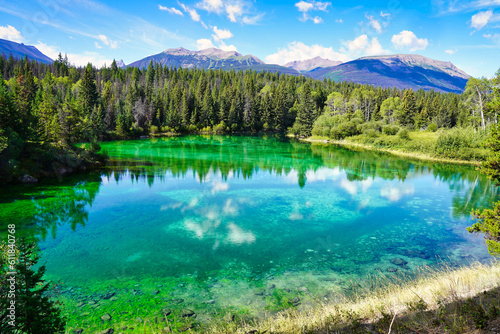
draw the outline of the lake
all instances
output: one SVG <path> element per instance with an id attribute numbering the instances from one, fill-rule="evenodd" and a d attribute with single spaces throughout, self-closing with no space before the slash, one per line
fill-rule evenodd
<path id="1" fill-rule="evenodd" d="M 498 190 L 472 167 L 407 161 L 385 154 L 350 150 L 330 145 L 302 143 L 281 137 L 267 136 L 184 136 L 177 137 L 102 143 L 102 148 L 111 157 L 108 166 L 101 171 L 44 181 L 36 185 L 4 187 L 0 199 L 0 217 L 5 235 L 7 224 L 16 223 L 19 232 L 37 239 L 47 268 L 46 277 L 62 283 L 59 298 L 65 303 L 70 327 L 101 329 L 110 327 L 99 318 L 109 312 L 111 326 L 140 326 L 145 320 L 149 327 L 162 327 L 161 308 L 172 310 L 171 327 L 203 323 L 229 312 L 248 320 L 289 307 L 301 308 L 319 301 L 331 300 L 373 283 L 374 277 L 411 279 L 427 266 L 461 266 L 476 260 L 489 261 L 483 238 L 468 235 L 466 227 L 472 224 L 470 213 L 472 208 L 489 206 L 498 199 Z M 197 315 L 185 315 L 186 309 L 192 310 Z"/>

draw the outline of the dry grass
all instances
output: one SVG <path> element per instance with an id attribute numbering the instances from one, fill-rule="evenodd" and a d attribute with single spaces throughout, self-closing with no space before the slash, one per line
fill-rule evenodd
<path id="1" fill-rule="evenodd" d="M 492 264 L 483 264 L 475 263 L 467 267 L 456 269 L 445 267 L 438 269 L 424 268 L 418 279 L 406 282 L 389 282 L 382 278 L 374 278 L 373 286 L 378 286 L 377 288 L 367 289 L 350 298 L 346 297 L 334 303 L 318 305 L 304 311 L 290 310 L 282 312 L 273 317 L 258 323 L 245 325 L 214 323 L 203 331 L 207 333 L 317 333 L 332 333 L 343 326 L 350 326 L 357 321 L 365 323 L 375 322 L 388 315 L 397 315 L 408 314 L 409 307 L 424 301 L 428 309 L 436 309 L 440 305 L 451 303 L 478 295 L 485 291 L 500 287 L 500 263 L 496 262 Z"/>

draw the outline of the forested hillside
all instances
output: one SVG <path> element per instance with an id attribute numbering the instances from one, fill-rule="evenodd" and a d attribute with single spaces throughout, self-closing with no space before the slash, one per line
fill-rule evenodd
<path id="1" fill-rule="evenodd" d="M 499 73 L 494 80 L 471 79 L 464 94 L 443 94 L 432 91 L 385 89 L 344 82 L 337 83 L 330 80 L 318 81 L 308 78 L 266 72 L 183 69 L 171 68 L 151 63 L 144 71 L 137 68 L 118 68 L 114 61 L 109 68 L 96 69 L 90 64 L 82 69 L 70 66 L 61 56 L 51 65 L 28 61 L 0 58 L 0 72 L 4 76 L 0 82 L 0 133 L 1 167 L 3 175 L 16 171 L 27 147 L 45 146 L 67 148 L 79 142 L 93 142 L 96 150 L 98 140 L 130 137 L 169 132 L 255 132 L 264 131 L 291 132 L 300 136 L 315 134 L 339 139 L 373 130 L 390 132 L 388 127 L 396 124 L 407 129 L 425 129 L 450 128 L 458 126 L 484 130 L 489 123 L 497 122 L 499 96 L 492 86 L 498 85 Z"/>

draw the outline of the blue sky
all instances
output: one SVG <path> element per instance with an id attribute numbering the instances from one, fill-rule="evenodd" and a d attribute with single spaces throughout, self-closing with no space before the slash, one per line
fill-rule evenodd
<path id="1" fill-rule="evenodd" d="M 439 60 L 450 61 L 471 75 L 491 77 L 500 67 L 500 0 L 420 0 L 315 1 L 201 0 L 122 1 L 66 0 L 34 0 L 10 1 L 0 0 L 0 37 L 36 46 L 53 59 L 60 52 L 67 53 L 70 62 L 81 65 L 91 62 L 99 67 L 116 59 L 123 59 L 126 64 L 170 48 L 183 47 L 194 51 L 213 46 L 256 56 L 269 63 L 283 64 L 293 60 L 302 60 L 318 56 L 334 60 L 348 61 L 362 56 L 399 53 L 415 53 Z"/>

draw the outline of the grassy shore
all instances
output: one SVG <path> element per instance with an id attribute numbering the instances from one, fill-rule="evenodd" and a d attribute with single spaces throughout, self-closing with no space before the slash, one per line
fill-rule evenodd
<path id="1" fill-rule="evenodd" d="M 440 136 L 444 136 L 452 132 L 450 131 L 431 132 L 423 131 L 408 132 L 409 138 L 401 138 L 398 136 L 393 136 L 380 134 L 375 137 L 368 136 L 363 134 L 346 138 L 342 140 L 334 140 L 327 137 L 313 136 L 301 140 L 309 142 L 319 142 L 340 145 L 345 147 L 379 151 L 389 153 L 400 157 L 446 163 L 476 165 L 485 159 L 488 153 L 487 149 L 482 146 L 482 142 L 471 142 L 467 147 L 451 148 L 448 150 L 439 150 L 436 148 Z"/>
<path id="2" fill-rule="evenodd" d="M 202 333 L 288 333 L 292 334 L 307 333 L 473 333 L 487 333 L 489 329 L 500 332 L 500 262 L 489 264 L 474 263 L 469 266 L 456 269 L 445 267 L 438 269 L 424 268 L 419 279 L 404 282 L 404 278 L 399 281 L 390 280 L 383 275 L 373 277 L 373 284 L 359 287 L 353 296 L 340 296 L 337 301 L 319 303 L 302 312 L 294 309 L 286 310 L 271 318 L 251 324 L 225 323 L 214 323 L 208 328 L 203 329 Z"/>

